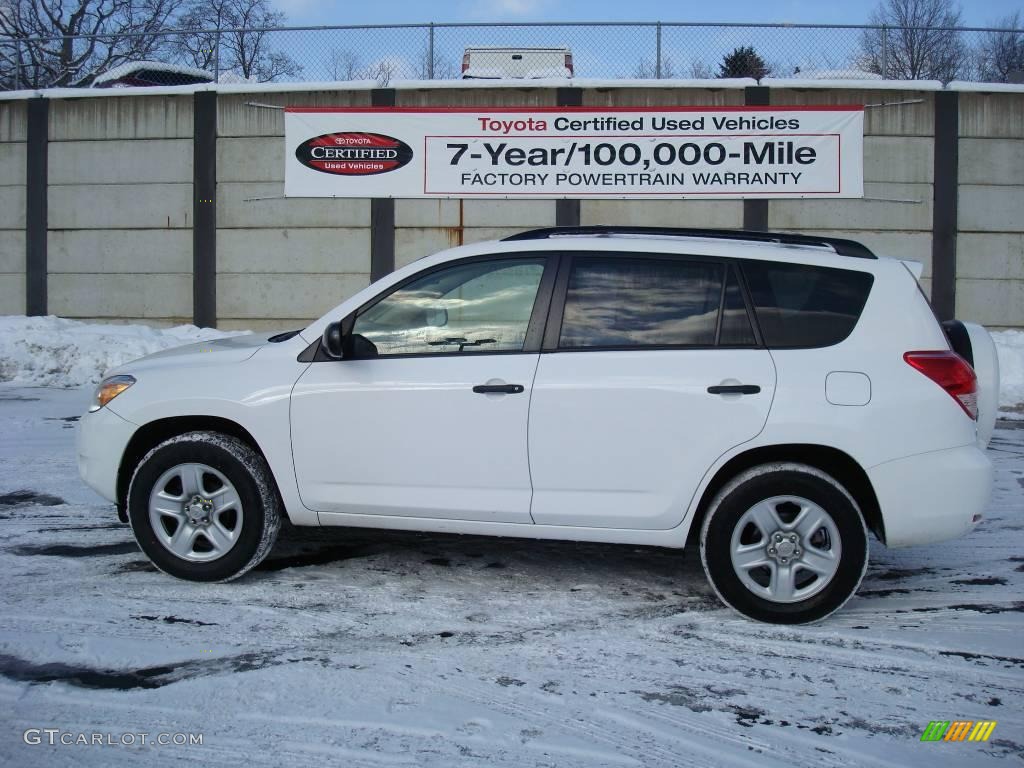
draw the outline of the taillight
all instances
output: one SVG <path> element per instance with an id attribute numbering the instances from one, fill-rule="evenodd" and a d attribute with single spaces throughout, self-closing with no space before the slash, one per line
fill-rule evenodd
<path id="1" fill-rule="evenodd" d="M 464 52 L 462 60 L 462 72 L 464 73 L 469 69 L 470 56 L 469 52 Z"/>
<path id="2" fill-rule="evenodd" d="M 566 53 L 564 60 L 564 66 L 566 70 L 568 70 L 570 76 L 574 76 L 573 57 L 571 53 Z"/>
<path id="3" fill-rule="evenodd" d="M 973 369 L 964 358 L 952 351 L 914 351 L 905 353 L 903 357 L 907 363 L 931 379 L 951 395 L 972 419 L 978 419 L 977 394 L 977 378 Z"/>

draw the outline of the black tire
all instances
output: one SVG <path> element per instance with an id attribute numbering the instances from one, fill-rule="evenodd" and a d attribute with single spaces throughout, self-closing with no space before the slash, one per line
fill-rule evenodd
<path id="1" fill-rule="evenodd" d="M 271 552 L 281 525 L 282 511 L 274 480 L 264 458 L 246 443 L 232 436 L 210 431 L 194 431 L 171 438 L 161 443 L 146 454 L 135 469 L 128 491 L 128 517 L 132 530 L 141 549 L 161 571 L 181 579 L 204 582 L 222 582 L 238 578 L 259 564 Z M 194 562 L 175 555 L 157 539 L 149 514 L 150 495 L 162 475 L 176 466 L 195 462 L 206 464 L 228 479 L 236 491 L 244 513 L 239 522 L 238 538 L 226 553 L 212 561 Z"/>
<path id="2" fill-rule="evenodd" d="M 818 469 L 802 464 L 785 462 L 757 466 L 742 473 L 727 484 L 713 500 L 704 519 L 700 540 L 702 562 L 711 585 L 724 603 L 744 616 L 759 621 L 783 624 L 796 624 L 820 621 L 839 609 L 854 595 L 865 573 L 868 559 L 868 536 L 863 517 L 854 499 L 836 480 Z M 796 602 L 777 602 L 757 594 L 742 581 L 732 561 L 733 534 L 744 515 L 761 502 L 778 496 L 795 496 L 811 501 L 828 514 L 838 533 L 841 544 L 835 572 L 816 593 Z"/>

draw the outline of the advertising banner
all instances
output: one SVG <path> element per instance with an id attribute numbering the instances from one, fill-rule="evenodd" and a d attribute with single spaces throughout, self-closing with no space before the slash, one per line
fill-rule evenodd
<path id="1" fill-rule="evenodd" d="M 287 108 L 285 114 L 285 195 L 297 197 L 490 198 L 854 198 L 863 196 L 863 107 L 831 106 L 616 108 Z"/>

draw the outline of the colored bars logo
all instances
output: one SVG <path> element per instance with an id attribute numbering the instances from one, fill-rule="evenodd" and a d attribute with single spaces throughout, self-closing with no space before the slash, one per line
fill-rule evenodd
<path id="1" fill-rule="evenodd" d="M 952 741 L 958 742 L 967 741 L 981 742 L 988 741 L 998 721 L 931 721 L 924 731 L 921 737 L 921 742 Z"/>

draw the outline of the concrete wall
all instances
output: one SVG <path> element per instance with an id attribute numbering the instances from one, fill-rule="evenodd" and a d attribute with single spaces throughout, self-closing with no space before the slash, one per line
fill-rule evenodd
<path id="1" fill-rule="evenodd" d="M 176 95 L 104 95 L 50 99 L 48 195 L 49 312 L 75 318 L 167 324 L 192 321 L 193 96 L 186 92 Z M 249 105 L 369 106 L 369 90 L 219 94 L 217 101 L 217 315 L 220 328 L 297 328 L 368 284 L 370 272 L 370 200 L 283 198 L 283 112 Z M 769 203 L 769 228 L 858 238 L 880 253 L 924 262 L 925 290 L 930 289 L 933 215 L 935 93 L 927 90 L 803 89 L 772 83 L 771 104 L 902 104 L 866 110 L 864 200 L 776 200 Z M 997 326 L 1024 326 L 1024 93 L 960 94 L 959 227 L 957 273 L 957 316 Z M 554 225 L 556 203 L 549 200 L 396 200 L 394 240 L 396 268 L 448 246 L 501 237 L 523 229 Z M 25 101 L 0 101 L 0 313 L 25 311 Z M 582 200 L 580 223 L 741 228 L 745 204 L 739 200 L 647 201 Z M 581 94 L 583 106 L 739 105 L 745 101 L 743 88 L 689 88 L 585 87 Z M 548 88 L 397 89 L 397 106 L 555 106 L 557 90 Z"/>
<path id="2" fill-rule="evenodd" d="M 110 321 L 140 321 L 155 324 L 176 324 L 192 322 L 192 167 L 193 99 L 185 95 L 172 97 L 96 98 L 53 99 L 50 103 L 48 159 L 48 312 L 66 317 Z"/>
<path id="3" fill-rule="evenodd" d="M 959 165 L 959 232 L 957 246 L 956 315 L 989 325 L 1024 327 L 1024 172 L 1024 101 L 1019 94 L 993 93 L 961 93 L 960 98 Z"/>
<path id="4" fill-rule="evenodd" d="M 370 283 L 370 202 L 366 199 L 284 199 L 284 116 L 280 110 L 246 106 L 254 97 L 242 95 L 223 95 L 218 98 L 217 291 L 219 328 L 298 328 Z M 301 93 L 303 106 L 369 106 L 369 91 Z M 282 106 L 296 102 L 294 94 L 259 94 L 259 103 Z"/>
<path id="5" fill-rule="evenodd" d="M 855 90 L 834 91 L 773 88 L 771 98 L 772 104 L 821 105 L 849 103 L 872 104 L 907 102 L 899 106 L 870 108 L 865 110 L 864 178 L 865 198 L 852 200 L 773 200 L 769 209 L 769 228 L 785 231 L 814 232 L 859 240 L 877 253 L 923 262 L 924 266 L 922 283 L 929 294 L 931 285 L 934 127 L 934 93 L 929 91 Z"/>
<path id="6" fill-rule="evenodd" d="M 681 226 L 719 228 L 741 228 L 743 224 L 743 202 L 739 200 L 627 200 L 582 200 L 581 205 L 581 225 L 624 224 L 643 226 Z M 744 91 L 740 89 L 702 90 L 674 90 L 666 92 L 658 89 L 638 88 L 621 89 L 585 89 L 583 93 L 583 105 L 592 107 L 631 106 L 645 107 L 668 106 L 737 106 L 744 104 Z"/>
<path id="7" fill-rule="evenodd" d="M 26 107 L 23 101 L 0 102 L 0 313 L 20 314 L 25 312 L 25 251 L 26 173 Z"/>

